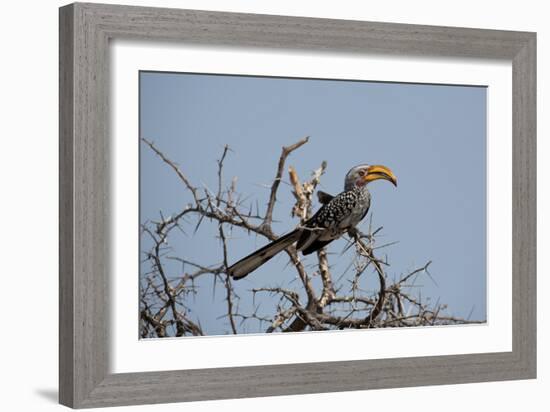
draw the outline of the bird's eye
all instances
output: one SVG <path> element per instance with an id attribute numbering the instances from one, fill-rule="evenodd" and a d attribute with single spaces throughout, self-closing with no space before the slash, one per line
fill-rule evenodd
<path id="1" fill-rule="evenodd" d="M 358 173 L 360 177 L 363 177 L 365 175 L 365 171 L 364 170 L 360 170 Z"/>

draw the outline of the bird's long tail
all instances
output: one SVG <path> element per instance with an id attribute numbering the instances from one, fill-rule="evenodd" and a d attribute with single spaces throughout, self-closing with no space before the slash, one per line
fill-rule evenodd
<path id="1" fill-rule="evenodd" d="M 300 229 L 297 229 L 282 236 L 276 240 L 261 248 L 229 267 L 227 273 L 236 280 L 243 278 L 256 269 L 265 263 L 274 256 L 289 246 L 296 241 L 297 241 L 301 233 Z"/>

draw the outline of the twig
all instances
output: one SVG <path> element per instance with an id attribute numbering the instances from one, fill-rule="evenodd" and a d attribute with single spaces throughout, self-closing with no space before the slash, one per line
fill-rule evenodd
<path id="1" fill-rule="evenodd" d="M 278 166 L 275 178 L 271 186 L 271 190 L 264 221 L 263 225 L 267 227 L 271 230 L 271 225 L 273 218 L 273 212 L 276 200 L 276 194 L 281 181 L 285 163 L 286 159 L 292 152 L 308 142 L 310 136 L 306 136 L 306 137 L 295 143 L 289 146 L 283 147 L 279 160 Z"/>
<path id="2" fill-rule="evenodd" d="M 178 166 L 164 155 L 161 151 L 157 149 L 153 143 L 149 141 L 144 138 L 140 139 L 147 144 L 162 160 L 172 168 L 180 179 L 186 186 L 191 192 L 197 205 L 201 203 L 198 196 L 198 189 L 192 185 L 185 175 L 181 171 Z"/>

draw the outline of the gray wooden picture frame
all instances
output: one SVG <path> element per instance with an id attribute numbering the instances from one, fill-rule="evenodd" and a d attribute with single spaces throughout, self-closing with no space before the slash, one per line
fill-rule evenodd
<path id="1" fill-rule="evenodd" d="M 535 378 L 536 374 L 536 37 L 535 33 L 262 15 L 77 3 L 60 8 L 60 202 L 59 397 L 61 403 L 74 408 L 267 396 Z M 109 186 L 109 40 L 118 38 L 272 48 L 422 55 L 504 59 L 513 63 L 513 313 L 513 348 L 511 352 L 351 361 L 116 374 L 109 373 L 108 321 Z"/>

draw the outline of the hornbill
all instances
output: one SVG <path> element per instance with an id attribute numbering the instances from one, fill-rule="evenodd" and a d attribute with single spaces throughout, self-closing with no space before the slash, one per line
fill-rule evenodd
<path id="1" fill-rule="evenodd" d="M 242 259 L 228 268 L 227 273 L 236 280 L 243 278 L 266 262 L 274 256 L 296 242 L 296 250 L 301 251 L 303 255 L 308 255 L 320 249 L 341 236 L 349 230 L 355 227 L 365 216 L 369 210 L 371 197 L 367 187 L 368 182 L 380 179 L 385 179 L 397 186 L 397 179 L 390 169 L 381 165 L 368 165 L 364 164 L 353 167 L 346 175 L 345 180 L 344 191 L 335 196 L 319 191 L 318 196 L 319 200 L 323 205 L 313 216 L 297 228 Z"/>

